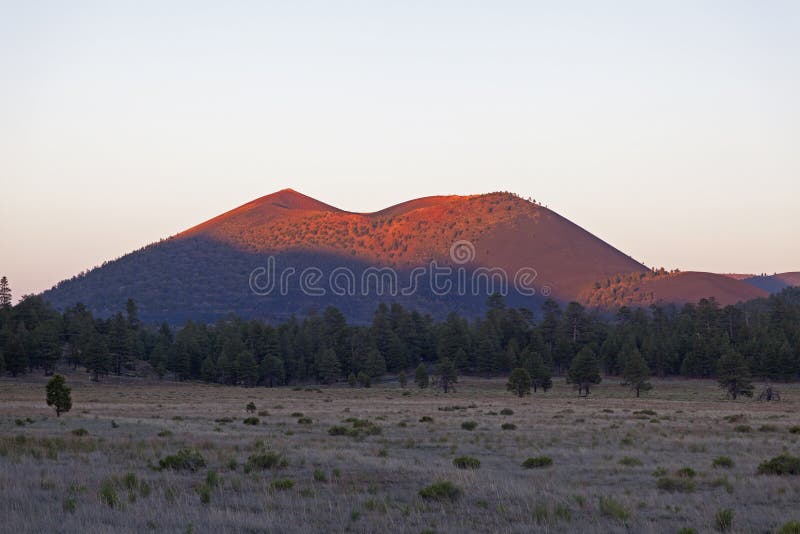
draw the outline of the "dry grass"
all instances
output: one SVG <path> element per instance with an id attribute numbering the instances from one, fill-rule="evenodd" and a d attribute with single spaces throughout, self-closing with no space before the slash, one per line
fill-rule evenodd
<path id="1" fill-rule="evenodd" d="M 675 532 L 684 527 L 714 532 L 718 510 L 734 510 L 732 532 L 765 532 L 799 517 L 800 485 L 792 476 L 756 475 L 759 463 L 784 452 L 797 453 L 799 435 L 788 430 L 798 425 L 799 386 L 782 386 L 783 403 L 727 402 L 711 381 L 656 381 L 648 398 L 636 399 L 611 379 L 597 387 L 589 399 L 580 399 L 560 380 L 550 392 L 520 399 L 507 393 L 503 380 L 462 379 L 456 393 L 444 394 L 410 388 L 407 396 L 395 384 L 355 390 L 348 387 L 249 389 L 176 383 L 146 384 L 139 382 L 92 384 L 80 373 L 67 377 L 73 388 L 73 411 L 57 419 L 44 403 L 44 380 L 35 376 L 22 381 L 0 380 L 0 512 L 5 530 L 16 532 L 342 532 L 471 532 Z M 159 460 L 182 449 L 196 449 L 207 464 L 197 471 L 158 469 Z M 658 490 L 658 478 L 686 476 L 693 469 L 693 492 Z M 455 499 L 425 499 L 419 490 L 445 480 L 460 491 Z M 287 461 L 245 471 L 249 458 L 275 452 Z M 525 458 L 550 456 L 553 465 L 542 469 L 522 469 Z M 246 405 L 252 401 L 263 415 L 258 425 L 245 425 Z M 465 455 L 480 460 L 480 469 L 458 469 L 452 460 Z M 739 424 L 775 427 L 769 432 L 735 432 Z M 723 470 L 713 467 L 714 458 L 729 456 L 733 465 Z M 330 435 L 331 426 L 370 430 Z M 472 432 L 460 427 L 466 420 L 478 423 Z M 516 431 L 501 431 L 503 423 L 515 423 Z M 298 412 L 311 421 L 298 424 Z M 514 415 L 499 415 L 507 407 Z M 87 435 L 72 433 L 82 427 Z M 426 415 L 434 422 L 419 422 Z"/>

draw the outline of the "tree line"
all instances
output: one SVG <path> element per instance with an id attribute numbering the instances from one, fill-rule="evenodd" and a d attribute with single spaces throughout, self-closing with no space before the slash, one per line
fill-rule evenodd
<path id="1" fill-rule="evenodd" d="M 137 362 L 147 362 L 161 378 L 179 380 L 195 380 L 245 386 L 274 386 L 314 382 L 329 383 L 361 377 L 375 380 L 387 374 L 413 373 L 421 366 L 434 368 L 443 362 L 459 374 L 494 376 L 525 368 L 535 389 L 549 389 L 551 376 L 565 376 L 587 393 L 602 373 L 618 376 L 674 376 L 718 378 L 720 365 L 732 358 L 753 375 L 773 380 L 795 380 L 800 374 L 800 288 L 788 288 L 776 295 L 724 308 L 710 298 L 681 306 L 622 307 L 611 316 L 573 302 L 563 306 L 550 299 L 537 310 L 509 307 L 500 295 L 489 297 L 485 315 L 472 322 L 454 313 L 439 321 L 397 304 L 379 304 L 369 325 L 351 325 L 335 306 L 276 324 L 230 316 L 211 325 L 190 321 L 179 327 L 142 324 L 134 300 L 128 300 L 125 310 L 107 318 L 95 317 L 82 303 L 58 312 L 38 296 L 25 296 L 13 307 L 4 289 L 0 306 L 0 371 L 14 376 L 39 370 L 50 376 L 59 364 L 85 368 L 96 381 L 109 374 L 133 373 Z M 637 394 L 648 386 L 644 381 L 635 389 Z"/>

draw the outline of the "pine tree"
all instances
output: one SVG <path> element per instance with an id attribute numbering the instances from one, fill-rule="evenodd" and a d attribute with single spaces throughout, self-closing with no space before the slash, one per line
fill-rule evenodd
<path id="1" fill-rule="evenodd" d="M 532 353 L 529 366 L 529 371 L 532 381 L 532 385 L 535 393 L 539 387 L 545 392 L 552 388 L 552 382 L 550 370 L 539 353 Z"/>
<path id="2" fill-rule="evenodd" d="M 580 350 L 573 360 L 567 376 L 567 381 L 576 385 L 580 396 L 584 391 L 587 396 L 590 392 L 590 385 L 601 383 L 601 378 L 599 374 L 599 369 L 597 360 L 592 350 L 587 346 Z"/>
<path id="3" fill-rule="evenodd" d="M 266 385 L 270 387 L 283 385 L 285 378 L 285 368 L 283 360 L 276 356 L 267 354 L 262 361 L 260 367 L 260 373 L 262 382 Z"/>
<path id="4" fill-rule="evenodd" d="M 201 367 L 201 377 L 203 381 L 210 382 L 215 382 L 218 375 L 217 371 L 216 364 L 212 356 L 208 355 L 203 361 Z"/>
<path id="5" fill-rule="evenodd" d="M 0 308 L 6 309 L 10 309 L 12 305 L 12 293 L 6 276 L 3 276 L 0 280 Z"/>
<path id="6" fill-rule="evenodd" d="M 750 380 L 750 373 L 749 368 L 746 362 L 739 352 L 730 347 L 717 363 L 717 378 L 719 385 L 731 399 L 735 400 L 739 396 L 753 397 L 753 386 Z"/>
<path id="7" fill-rule="evenodd" d="M 100 376 L 107 375 L 111 369 L 111 358 L 109 354 L 108 347 L 103 337 L 99 334 L 95 334 L 89 342 L 86 350 L 85 359 L 85 364 L 87 371 L 91 373 L 93 381 L 99 381 Z"/>
<path id="8" fill-rule="evenodd" d="M 439 385 L 446 394 L 453 386 L 453 384 L 457 383 L 457 372 L 452 360 L 444 358 L 440 360 L 437 366 L 437 373 L 439 380 Z"/>
<path id="9" fill-rule="evenodd" d="M 46 402 L 48 406 L 53 406 L 56 412 L 58 418 L 61 414 L 70 410 L 72 406 L 71 393 L 71 388 L 66 386 L 64 377 L 60 375 L 54 375 L 48 382 L 46 386 Z"/>
<path id="10" fill-rule="evenodd" d="M 415 382 L 420 389 L 428 388 L 429 382 L 429 376 L 426 365 L 421 362 L 417 367 L 415 371 Z"/>
<path id="11" fill-rule="evenodd" d="M 324 384 L 331 384 L 338 380 L 340 376 L 340 365 L 336 354 L 334 350 L 330 348 L 322 350 L 319 357 L 318 370 L 318 377 Z"/>
<path id="12" fill-rule="evenodd" d="M 623 373 L 624 384 L 629 386 L 636 394 L 637 399 L 640 395 L 640 392 L 652 390 L 652 385 L 649 383 L 650 369 L 638 349 L 634 348 L 626 355 Z"/>
<path id="13" fill-rule="evenodd" d="M 532 382 L 531 376 L 525 368 L 515 368 L 510 375 L 506 386 L 509 391 L 521 397 L 530 393 Z"/>
<path id="14" fill-rule="evenodd" d="M 246 386 L 252 386 L 256 384 L 258 380 L 258 366 L 253 355 L 250 351 L 246 350 L 238 354 L 236 365 L 238 378 L 241 383 Z"/>
<path id="15" fill-rule="evenodd" d="M 383 376 L 387 370 L 386 362 L 380 352 L 376 349 L 372 349 L 369 353 L 363 370 L 371 377 L 376 378 Z"/>

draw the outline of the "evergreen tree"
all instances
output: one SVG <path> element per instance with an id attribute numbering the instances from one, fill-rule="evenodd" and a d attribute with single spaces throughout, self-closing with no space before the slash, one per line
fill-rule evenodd
<path id="1" fill-rule="evenodd" d="M 408 379 L 407 375 L 405 370 L 401 370 L 401 371 L 398 376 L 399 383 L 400 387 L 404 389 L 406 387 Z"/>
<path id="2" fill-rule="evenodd" d="M 581 349 L 575 357 L 569 369 L 567 377 L 568 383 L 576 384 L 580 396 L 584 392 L 588 396 L 590 392 L 590 386 L 601 382 L 597 360 L 592 350 L 588 346 Z"/>
<path id="3" fill-rule="evenodd" d="M 440 387 L 441 387 L 445 394 L 450 390 L 457 381 L 457 372 L 452 360 L 444 358 L 440 360 L 437 366 L 437 373 Z"/>
<path id="4" fill-rule="evenodd" d="M 348 376 L 347 380 L 350 387 L 353 388 L 357 386 L 358 385 L 358 381 L 357 376 L 352 371 Z"/>
<path id="5" fill-rule="evenodd" d="M 6 309 L 10 309 L 12 306 L 12 293 L 6 276 L 2 276 L 0 279 L 0 308 Z"/>
<path id="6" fill-rule="evenodd" d="M 358 382 L 361 386 L 365 388 L 369 388 L 371 385 L 371 379 L 370 375 L 363 371 L 362 371 L 358 373 L 357 378 Z"/>
<path id="7" fill-rule="evenodd" d="M 426 365 L 424 363 L 420 363 L 417 367 L 415 371 L 415 382 L 420 389 L 423 389 L 429 386 L 429 376 Z"/>
<path id="8" fill-rule="evenodd" d="M 338 380 L 341 374 L 339 361 L 334 350 L 330 348 L 321 350 L 318 367 L 318 377 L 324 384 L 331 384 Z"/>
<path id="9" fill-rule="evenodd" d="M 279 386 L 283 384 L 285 380 L 285 368 L 283 360 L 282 360 L 276 356 L 267 354 L 262 361 L 260 367 L 260 373 L 262 382 L 269 387 Z"/>
<path id="10" fill-rule="evenodd" d="M 258 381 L 259 375 L 258 370 L 258 366 L 253 355 L 250 351 L 246 350 L 239 353 L 236 364 L 238 380 L 245 386 L 254 386 Z"/>
<path id="11" fill-rule="evenodd" d="M 539 387 L 545 392 L 552 388 L 552 383 L 551 374 L 549 368 L 544 361 L 539 353 L 533 353 L 531 356 L 530 363 L 528 368 L 532 381 L 532 385 L 535 393 Z"/>
<path id="12" fill-rule="evenodd" d="M 201 377 L 203 381 L 210 382 L 214 382 L 217 380 L 218 374 L 215 361 L 214 361 L 213 357 L 209 355 L 203 361 L 201 367 Z"/>
<path id="13" fill-rule="evenodd" d="M 640 392 L 652 390 L 652 385 L 649 383 L 650 371 L 649 367 L 639 351 L 635 347 L 628 354 L 625 359 L 623 374 L 624 383 L 629 386 L 636 394 L 637 399 L 640 395 Z"/>
<path id="14" fill-rule="evenodd" d="M 87 347 L 85 358 L 86 360 L 85 365 L 87 370 L 92 376 L 93 381 L 99 381 L 100 377 L 108 374 L 111 369 L 111 358 L 109 354 L 108 347 L 102 335 L 97 334 L 92 337 Z"/>
<path id="15" fill-rule="evenodd" d="M 63 413 L 67 412 L 72 408 L 71 392 L 71 388 L 66 386 L 64 377 L 60 375 L 55 375 L 50 379 L 46 385 L 46 402 L 48 406 L 53 406 L 58 418 Z"/>
<path id="16" fill-rule="evenodd" d="M 387 370 L 386 362 L 380 352 L 376 349 L 372 349 L 369 353 L 363 370 L 371 377 L 376 378 L 383 376 Z"/>
<path id="17" fill-rule="evenodd" d="M 730 347 L 727 352 L 721 357 L 717 364 L 717 378 L 719 385 L 731 399 L 735 400 L 739 396 L 745 396 L 752 397 L 753 393 L 753 386 L 750 380 L 750 373 L 749 368 L 746 362 L 739 352 Z"/>
<path id="18" fill-rule="evenodd" d="M 506 386 L 509 391 L 521 397 L 530 393 L 532 382 L 531 376 L 525 368 L 515 368 L 510 375 Z"/>

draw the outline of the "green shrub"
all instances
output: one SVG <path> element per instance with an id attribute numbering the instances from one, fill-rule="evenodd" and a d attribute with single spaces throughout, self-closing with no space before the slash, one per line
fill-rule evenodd
<path id="1" fill-rule="evenodd" d="M 313 473 L 313 477 L 316 482 L 327 482 L 327 477 L 325 473 L 325 472 L 320 469 L 315 469 Z"/>
<path id="2" fill-rule="evenodd" d="M 208 487 L 213 488 L 219 486 L 221 482 L 219 475 L 213 470 L 209 470 L 206 477 L 205 482 Z"/>
<path id="3" fill-rule="evenodd" d="M 684 467 L 677 470 L 675 474 L 681 478 L 694 478 L 696 475 L 696 471 L 690 467 Z"/>
<path id="4" fill-rule="evenodd" d="M 601 496 L 599 499 L 599 506 L 600 512 L 604 515 L 615 519 L 622 522 L 626 520 L 630 517 L 630 514 L 626 508 L 612 497 Z"/>
<path id="5" fill-rule="evenodd" d="M 135 490 L 138 485 L 138 480 L 136 476 L 133 472 L 128 472 L 123 476 L 122 481 L 124 487 L 129 490 Z"/>
<path id="6" fill-rule="evenodd" d="M 460 489 L 452 483 L 448 481 L 439 481 L 428 486 L 420 490 L 419 494 L 423 499 L 432 500 L 437 500 L 441 501 L 448 500 L 453 501 L 457 499 L 462 493 Z"/>
<path id="7" fill-rule="evenodd" d="M 747 433 L 752 432 L 752 427 L 748 425 L 736 425 L 738 426 L 734 427 L 734 431 L 742 433 Z"/>
<path id="8" fill-rule="evenodd" d="M 642 461 L 636 458 L 626 456 L 622 458 L 617 462 L 621 465 L 633 467 L 631 466 L 639 466 L 643 465 Z"/>
<path id="9" fill-rule="evenodd" d="M 309 417 L 300 417 L 297 422 L 299 423 L 297 424 L 309 425 L 313 423 L 313 420 Z"/>
<path id="10" fill-rule="evenodd" d="M 786 523 L 778 530 L 776 534 L 800 534 L 800 521 L 793 520 Z"/>
<path id="11" fill-rule="evenodd" d="M 424 416 L 419 419 L 419 422 L 428 423 L 433 422 L 433 418 L 429 416 Z"/>
<path id="12" fill-rule="evenodd" d="M 243 420 L 243 424 L 254 426 L 258 425 L 260 421 L 258 417 L 248 417 Z"/>
<path id="13" fill-rule="evenodd" d="M 478 423 L 474 421 L 466 421 L 461 424 L 461 428 L 468 431 L 473 431 L 478 425 Z"/>
<path id="14" fill-rule="evenodd" d="M 680 529 L 679 529 L 677 533 L 678 534 L 698 534 L 697 530 L 693 528 L 689 527 L 684 527 Z"/>
<path id="15" fill-rule="evenodd" d="M 337 426 L 333 426 L 328 429 L 328 434 L 332 436 L 348 435 L 347 434 L 349 429 L 347 427 L 339 425 L 335 425 Z"/>
<path id="16" fill-rule="evenodd" d="M 554 509 L 554 515 L 558 520 L 569 522 L 572 518 L 572 512 L 568 505 L 561 504 L 557 504 Z"/>
<path id="17" fill-rule="evenodd" d="M 800 425 L 794 425 L 796 426 L 792 426 L 788 429 L 790 433 L 795 434 L 800 434 Z"/>
<path id="18" fill-rule="evenodd" d="M 84 428 L 78 428 L 73 430 L 72 429 L 72 434 L 79 437 L 86 436 L 90 433 Z"/>
<path id="19" fill-rule="evenodd" d="M 62 508 L 64 512 L 69 513 L 74 513 L 76 509 L 77 505 L 77 500 L 73 497 L 68 497 L 63 501 Z"/>
<path id="20" fill-rule="evenodd" d="M 266 451 L 264 452 L 259 452 L 249 456 L 245 466 L 245 472 L 248 473 L 255 470 L 279 469 L 287 466 L 289 461 L 280 453 L 273 451 Z"/>
<path id="21" fill-rule="evenodd" d="M 758 429 L 758 431 L 763 432 L 774 432 L 778 431 L 778 427 L 774 425 L 768 424 L 763 424 L 765 425 L 761 425 Z"/>
<path id="22" fill-rule="evenodd" d="M 758 467 L 758 474 L 783 475 L 800 475 L 800 457 L 792 456 L 788 454 L 782 454 L 762 463 Z"/>
<path id="23" fill-rule="evenodd" d="M 106 479 L 101 484 L 99 492 L 99 497 L 102 503 L 106 504 L 109 508 L 117 508 L 121 504 L 117 494 L 114 482 L 112 479 Z"/>
<path id="24" fill-rule="evenodd" d="M 162 430 L 158 432 L 157 436 L 160 437 L 168 438 L 173 436 L 173 433 L 169 430 Z"/>
<path id="25" fill-rule="evenodd" d="M 516 430 L 517 428 L 517 426 L 515 424 L 511 423 L 504 423 L 501 425 L 501 429 L 504 430 Z"/>
<path id="26" fill-rule="evenodd" d="M 271 482 L 270 488 L 274 490 L 288 490 L 294 487 L 294 481 L 290 479 L 276 479 Z"/>
<path id="27" fill-rule="evenodd" d="M 514 412 L 513 410 L 508 408 L 503 408 L 499 413 L 504 416 L 509 416 L 514 414 Z"/>
<path id="28" fill-rule="evenodd" d="M 453 463 L 457 468 L 462 469 L 478 469 L 481 464 L 480 460 L 472 457 L 466 456 L 462 456 L 454 459 Z"/>
<path id="29" fill-rule="evenodd" d="M 730 457 L 726 456 L 720 456 L 713 459 L 712 464 L 712 468 L 732 468 L 734 465 L 734 461 Z"/>
<path id="30" fill-rule="evenodd" d="M 727 532 L 731 530 L 733 525 L 734 511 L 731 509 L 721 509 L 717 511 L 715 517 L 715 521 L 714 525 L 716 530 L 720 532 Z"/>
<path id="31" fill-rule="evenodd" d="M 246 406 L 246 410 L 248 413 L 252 413 L 256 411 L 256 407 L 255 403 L 251 401 Z"/>
<path id="32" fill-rule="evenodd" d="M 528 469 L 549 467 L 553 464 L 553 460 L 547 456 L 540 456 L 538 457 L 529 457 L 522 463 L 522 467 Z"/>
<path id="33" fill-rule="evenodd" d="M 205 466 L 206 462 L 202 456 L 197 450 L 185 448 L 178 451 L 175 455 L 171 455 L 159 460 L 159 469 L 186 470 L 194 472 Z"/>
<path id="34" fill-rule="evenodd" d="M 212 489 L 209 485 L 205 484 L 200 484 L 196 489 L 201 501 L 201 503 L 205 504 L 209 504 L 211 499 L 211 495 Z"/>
<path id="35" fill-rule="evenodd" d="M 664 491 L 673 492 L 682 492 L 686 493 L 694 491 L 697 486 L 693 480 L 686 478 L 678 478 L 665 476 L 657 479 L 657 488 Z"/>
<path id="36" fill-rule="evenodd" d="M 291 412 L 291 417 L 297 418 L 305 416 L 304 415 L 304 413 L 300 412 L 293 412 L 292 414 Z"/>

